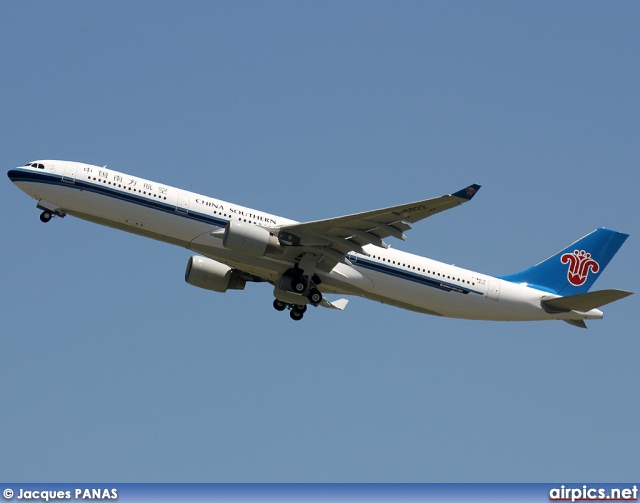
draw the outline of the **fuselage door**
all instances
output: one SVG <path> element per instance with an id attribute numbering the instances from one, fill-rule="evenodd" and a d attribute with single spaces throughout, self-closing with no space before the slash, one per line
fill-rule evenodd
<path id="1" fill-rule="evenodd" d="M 499 299 L 500 291 L 500 280 L 496 278 L 489 278 L 488 290 L 487 294 L 488 298 L 496 301 Z"/>
<path id="2" fill-rule="evenodd" d="M 65 182 L 70 183 L 74 183 L 76 178 L 77 164 L 67 163 L 64 169 L 63 174 L 62 181 Z"/>
<path id="3" fill-rule="evenodd" d="M 189 204 L 190 198 L 189 194 L 184 194 L 186 193 L 179 192 L 178 195 L 178 199 L 177 203 L 176 210 L 179 213 L 187 214 L 189 209 Z"/>

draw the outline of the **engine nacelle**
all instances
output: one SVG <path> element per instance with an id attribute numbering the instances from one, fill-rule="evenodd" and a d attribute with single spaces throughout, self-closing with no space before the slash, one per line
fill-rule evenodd
<path id="1" fill-rule="evenodd" d="M 240 277 L 237 271 L 224 264 L 208 258 L 200 256 L 193 256 L 189 259 L 185 273 L 185 281 L 191 285 L 208 290 L 224 293 L 227 289 L 244 290 L 246 281 Z"/>
<path id="2" fill-rule="evenodd" d="M 263 256 L 267 253 L 282 253 L 284 248 L 280 246 L 279 240 L 267 230 L 258 226 L 241 222 L 230 220 L 226 226 L 223 238 L 223 246 L 228 249 L 239 252 L 255 256 Z"/>

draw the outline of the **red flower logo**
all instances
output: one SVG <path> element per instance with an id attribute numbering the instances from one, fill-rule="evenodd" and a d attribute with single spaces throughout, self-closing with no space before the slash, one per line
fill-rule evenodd
<path id="1" fill-rule="evenodd" d="M 594 259 L 591 258 L 591 254 L 583 250 L 580 251 L 576 250 L 572 253 L 566 253 L 561 256 L 561 262 L 565 264 L 569 263 L 569 268 L 567 274 L 569 282 L 574 286 L 579 286 L 585 283 L 590 270 L 594 273 L 598 273 L 600 266 Z"/>

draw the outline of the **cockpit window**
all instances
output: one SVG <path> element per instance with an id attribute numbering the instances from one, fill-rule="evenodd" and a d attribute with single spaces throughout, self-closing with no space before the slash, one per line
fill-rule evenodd
<path id="1" fill-rule="evenodd" d="M 33 163 L 29 163 L 25 164 L 25 167 L 31 167 L 39 169 L 45 169 L 44 165 L 40 163 L 39 163 L 31 162 Z"/>

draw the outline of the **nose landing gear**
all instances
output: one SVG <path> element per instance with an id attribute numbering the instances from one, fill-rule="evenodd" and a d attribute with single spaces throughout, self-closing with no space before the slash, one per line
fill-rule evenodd
<path id="1" fill-rule="evenodd" d="M 65 211 L 54 204 L 48 202 L 44 200 L 39 200 L 37 206 L 38 209 L 42 210 L 40 217 L 41 222 L 47 223 L 51 220 L 53 216 L 58 216 L 64 218 L 66 215 Z"/>

